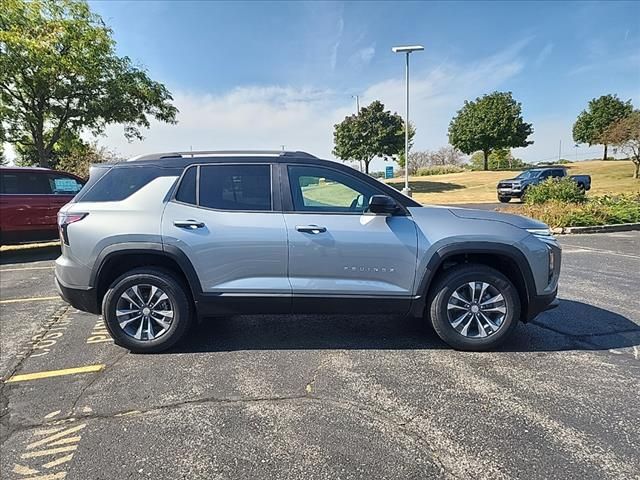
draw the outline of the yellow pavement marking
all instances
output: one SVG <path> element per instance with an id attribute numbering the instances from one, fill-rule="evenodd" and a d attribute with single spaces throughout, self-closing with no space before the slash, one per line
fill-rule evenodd
<path id="1" fill-rule="evenodd" d="M 30 444 L 26 447 L 28 451 L 29 450 L 46 444 L 56 445 L 61 443 L 61 439 L 66 436 L 79 431 L 86 427 L 86 424 L 83 424 L 76 426 L 55 434 L 50 437 L 44 438 Z M 65 439 L 66 440 L 75 440 L 79 441 L 81 438 L 76 436 Z"/>
<path id="2" fill-rule="evenodd" d="M 16 463 L 13 469 L 13 472 L 22 475 L 29 475 L 39 473 L 39 471 L 35 469 L 29 468 L 31 467 L 21 465 Z"/>
<path id="3" fill-rule="evenodd" d="M 58 246 L 60 245 L 60 241 L 49 241 L 51 242 L 35 243 L 28 244 L 8 245 L 0 246 L 0 252 L 9 251 L 25 250 L 43 248 Z"/>
<path id="4" fill-rule="evenodd" d="M 38 301 L 43 301 L 61 299 L 61 297 L 59 296 L 51 296 L 49 297 L 39 297 L 21 298 L 4 300 L 0 300 L 0 304 L 6 304 L 23 302 Z"/>
<path id="5" fill-rule="evenodd" d="M 26 453 L 22 454 L 20 458 L 24 459 L 50 455 L 72 451 L 76 450 L 78 446 L 76 445 L 69 445 L 71 446 L 60 447 L 46 450 L 31 452 Z"/>
<path id="6" fill-rule="evenodd" d="M 45 371 L 27 374 L 14 375 L 4 382 L 6 383 L 11 383 L 23 381 L 36 380 L 46 378 L 76 374 L 98 372 L 105 368 L 105 364 L 96 364 L 87 366 L 57 370 Z"/>
<path id="7" fill-rule="evenodd" d="M 16 268 L 12 268 L 0 269 L 0 273 L 3 272 L 25 271 L 30 270 L 46 270 L 53 269 L 56 267 L 52 266 L 44 266 L 42 267 L 32 267 Z"/>
<path id="8" fill-rule="evenodd" d="M 43 466 L 46 468 L 51 468 L 64 463 L 69 462 L 73 457 L 73 453 L 68 455 L 60 458 L 44 464 Z"/>

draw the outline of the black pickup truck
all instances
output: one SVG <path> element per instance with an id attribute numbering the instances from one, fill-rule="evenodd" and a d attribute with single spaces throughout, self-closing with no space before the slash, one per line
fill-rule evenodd
<path id="1" fill-rule="evenodd" d="M 500 202 L 507 203 L 513 198 L 517 198 L 522 199 L 526 191 L 529 186 L 538 184 L 549 178 L 560 178 L 569 176 L 574 181 L 578 184 L 579 188 L 585 191 L 590 190 L 591 186 L 591 177 L 588 175 L 567 175 L 567 169 L 564 167 L 557 167 L 543 167 L 530 169 L 523 172 L 514 178 L 499 181 L 497 187 L 497 195 Z"/>

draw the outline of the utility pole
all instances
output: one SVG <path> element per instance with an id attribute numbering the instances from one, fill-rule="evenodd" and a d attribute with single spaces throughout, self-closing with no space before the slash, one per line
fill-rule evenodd
<path id="1" fill-rule="evenodd" d="M 360 114 L 359 95 L 352 95 L 352 98 L 355 98 L 356 102 L 356 104 L 357 116 L 361 115 Z M 362 160 L 358 160 L 359 168 L 359 169 L 362 173 L 364 170 Z"/>
<path id="2" fill-rule="evenodd" d="M 562 160 L 561 159 L 562 145 L 562 140 L 559 141 L 559 146 L 558 161 Z"/>

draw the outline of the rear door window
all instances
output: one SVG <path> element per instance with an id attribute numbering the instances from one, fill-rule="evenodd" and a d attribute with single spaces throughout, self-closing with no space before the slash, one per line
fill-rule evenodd
<path id="1" fill-rule="evenodd" d="M 8 172 L 0 174 L 0 193 L 6 194 L 27 195 L 45 195 L 52 194 L 52 189 L 47 176 L 46 172 Z"/>
<path id="2" fill-rule="evenodd" d="M 258 165 L 239 164 L 235 165 L 200 165 L 199 206 L 220 210 L 265 211 L 272 210 L 271 177 L 271 165 Z"/>

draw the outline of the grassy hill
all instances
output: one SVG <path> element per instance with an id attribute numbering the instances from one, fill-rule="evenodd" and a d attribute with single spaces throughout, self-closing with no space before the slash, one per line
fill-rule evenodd
<path id="1" fill-rule="evenodd" d="M 413 198 L 422 203 L 444 204 L 451 203 L 490 203 L 497 202 L 496 187 L 498 180 L 515 177 L 520 172 L 498 171 L 470 171 L 468 172 L 420 177 L 410 177 L 410 186 L 413 192 Z M 592 176 L 592 187 L 588 195 L 601 195 L 615 193 L 633 193 L 640 192 L 640 180 L 633 179 L 633 165 L 631 161 L 584 161 L 565 165 L 569 168 L 570 174 L 587 174 Z M 404 182 L 403 178 L 395 178 L 386 181 L 392 186 L 400 190 L 403 188 Z"/>

